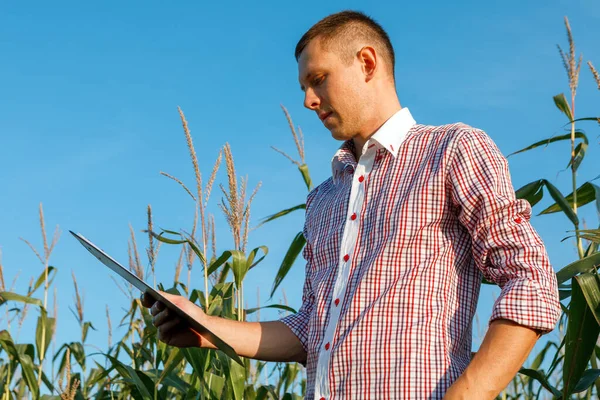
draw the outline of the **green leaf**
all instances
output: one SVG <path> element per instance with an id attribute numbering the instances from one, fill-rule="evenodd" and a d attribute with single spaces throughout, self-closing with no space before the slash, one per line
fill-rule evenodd
<path id="1" fill-rule="evenodd" d="M 281 211 L 275 214 L 273 214 L 265 218 L 264 219 L 260 224 L 261 225 L 279 218 L 289 214 L 293 212 L 294 211 L 302 209 L 306 209 L 306 205 L 305 204 L 301 204 L 296 206 L 295 206 Z"/>
<path id="2" fill-rule="evenodd" d="M 164 364 L 164 368 L 156 384 L 160 384 L 181 362 L 184 358 L 184 354 L 180 350 L 180 349 L 175 347 L 171 349 L 169 356 Z"/>
<path id="3" fill-rule="evenodd" d="M 598 325 L 600 325 L 600 284 L 598 275 L 594 273 L 586 273 L 575 277 L 579 284 L 586 300 L 588 306 L 592 312 L 595 318 Z"/>
<path id="4" fill-rule="evenodd" d="M 589 182 L 585 182 L 581 187 L 576 190 L 577 200 L 577 207 L 579 208 L 595 200 L 596 200 L 596 204 L 598 213 L 600 213 L 600 187 L 596 185 Z M 561 207 L 556 203 L 554 203 L 541 212 L 540 214 L 548 214 L 557 212 L 561 211 Z M 572 207 L 574 202 L 573 201 L 573 193 L 572 193 L 565 197 L 565 199 Z"/>
<path id="5" fill-rule="evenodd" d="M 149 233 L 155 238 L 160 241 L 169 244 L 183 244 L 187 243 L 190 247 L 196 254 L 200 260 L 203 266 L 206 262 L 204 255 L 200 250 L 197 245 L 191 237 L 187 238 L 182 234 L 171 231 L 167 231 L 163 230 L 159 235 L 153 232 L 149 232 L 148 230 L 144 230 L 145 233 Z M 185 239 L 179 239 L 179 240 L 167 238 L 162 235 L 166 232 L 172 234 L 176 234 Z"/>
<path id="6" fill-rule="evenodd" d="M 240 288 L 243 281 L 248 270 L 248 266 L 246 258 L 244 253 L 238 250 L 230 250 L 233 257 L 232 263 L 231 263 L 234 276 L 234 281 L 236 285 L 236 288 Z"/>
<path id="7" fill-rule="evenodd" d="M 211 395 L 211 399 L 221 399 L 223 391 L 225 384 L 225 377 L 219 376 L 212 373 L 208 373 L 208 383 L 207 383 L 209 391 Z"/>
<path id="8" fill-rule="evenodd" d="M 557 347 L 555 343 L 553 342 L 547 342 L 543 349 L 540 351 L 532 363 L 530 367 L 530 369 L 534 370 L 538 370 L 540 367 L 543 361 L 548 350 L 553 347 Z"/>
<path id="9" fill-rule="evenodd" d="M 570 107 L 563 93 L 560 94 L 553 97 L 555 104 L 559 110 L 569 118 L 569 122 L 573 120 L 573 115 Z"/>
<path id="10" fill-rule="evenodd" d="M 292 242 L 284 258 L 275 278 L 271 292 L 270 297 L 271 299 L 274 294 L 276 290 L 283 280 L 291 268 L 294 262 L 306 244 L 306 240 L 303 235 L 303 232 L 299 232 L 295 237 Z"/>
<path id="11" fill-rule="evenodd" d="M 580 381 L 594 351 L 596 342 L 600 333 L 600 327 L 587 303 L 578 279 L 572 279 L 572 297 L 569 309 L 570 313 L 567 326 L 565 352 L 565 357 L 563 367 L 563 396 L 567 400 L 574 391 L 577 384 Z"/>
<path id="12" fill-rule="evenodd" d="M 10 292 L 0 292 L 0 306 L 8 301 L 14 301 L 34 305 L 43 308 L 40 300 Z"/>
<path id="13" fill-rule="evenodd" d="M 583 258 L 568 265 L 556 273 L 558 284 L 562 284 L 576 275 L 585 272 L 592 270 L 596 265 L 600 265 L 600 253 L 596 253 L 588 257 Z"/>
<path id="14" fill-rule="evenodd" d="M 228 376 L 233 390 L 234 395 L 234 399 L 239 400 L 243 400 L 246 376 L 246 371 L 245 367 L 240 365 L 236 362 L 230 359 L 229 364 L 229 372 Z"/>
<path id="15" fill-rule="evenodd" d="M 198 348 L 183 348 L 179 350 L 183 353 L 186 360 L 191 367 L 194 373 L 200 380 L 204 380 L 205 371 L 204 364 L 207 360 L 207 350 L 202 350 Z"/>
<path id="16" fill-rule="evenodd" d="M 272 305 L 264 306 L 245 310 L 246 315 L 247 314 L 251 314 L 261 309 L 268 308 L 272 308 L 279 309 L 291 312 L 292 313 L 297 313 L 295 312 L 297 311 L 290 307 L 283 305 L 278 304 L 274 304 Z"/>
<path id="17" fill-rule="evenodd" d="M 298 167 L 300 171 L 306 186 L 309 191 L 312 190 L 312 181 L 310 176 L 308 167 L 306 164 L 302 164 L 302 165 Z"/>
<path id="18" fill-rule="evenodd" d="M 588 144 L 586 143 L 580 143 L 576 146 L 575 151 L 575 156 L 572 161 L 571 159 L 569 162 L 566 168 L 572 167 L 571 166 L 573 162 L 574 167 L 573 170 L 577 171 L 578 168 L 583 160 L 584 157 L 587 150 Z"/>
<path id="19" fill-rule="evenodd" d="M 540 201 L 543 197 L 543 192 L 544 180 L 537 180 L 526 185 L 522 187 L 515 192 L 515 196 L 519 199 L 524 199 L 528 201 L 532 207 Z"/>
<path id="20" fill-rule="evenodd" d="M 232 256 L 232 253 L 229 251 L 224 251 L 222 255 L 210 265 L 207 274 L 210 275 L 214 272 Z"/>
<path id="21" fill-rule="evenodd" d="M 105 354 L 106 357 L 111 361 L 112 365 L 119 373 L 123 377 L 130 380 L 134 384 L 136 388 L 139 392 L 143 399 L 151 400 L 153 398 L 152 394 L 154 391 L 154 385 L 150 379 L 141 371 L 137 371 L 129 366 L 122 363 L 115 358 L 109 355 Z"/>
<path id="22" fill-rule="evenodd" d="M 30 355 L 19 352 L 12 339 L 8 331 L 4 330 L 0 332 L 0 345 L 21 367 L 22 374 L 25 379 L 25 382 L 31 393 L 33 398 L 35 399 L 39 397 L 39 388 L 37 385 L 37 381 L 34 370 L 34 365 Z"/>
<path id="23" fill-rule="evenodd" d="M 45 269 L 40 276 L 38 278 L 31 291 L 31 293 L 35 292 L 45 281 Z M 48 273 L 48 285 L 50 286 L 52 283 L 56 275 L 56 271 L 55 267 L 51 266 L 47 267 Z"/>
<path id="24" fill-rule="evenodd" d="M 556 388 L 550 384 L 543 371 L 533 370 L 535 369 L 520 368 L 519 373 L 534 379 L 538 381 L 544 388 L 551 392 L 554 396 L 559 397 L 561 396 L 561 392 Z"/>
<path id="25" fill-rule="evenodd" d="M 54 333 L 55 323 L 55 318 L 49 318 L 46 311 L 42 310 L 37 322 L 36 329 L 36 346 L 38 354 L 38 359 L 40 362 L 45 359 L 45 356 Z M 42 342 L 42 332 L 44 332 L 44 339 Z"/>
<path id="26" fill-rule="evenodd" d="M 573 209 L 571 205 L 567 202 L 565 198 L 559 190 L 552 184 L 548 180 L 543 180 L 549 193 L 556 203 L 572 222 L 576 226 L 578 226 L 579 222 L 578 218 Z"/>
<path id="27" fill-rule="evenodd" d="M 167 238 L 161 235 L 163 234 L 157 234 L 153 232 L 150 232 L 151 235 L 159 241 L 164 243 L 171 244 L 184 244 L 188 242 L 185 240 L 179 240 Z"/>
<path id="28" fill-rule="evenodd" d="M 582 392 L 586 390 L 592 386 L 597 378 L 600 377 L 600 369 L 587 369 L 583 374 L 582 378 L 577 384 L 573 392 L 576 393 Z"/>
<path id="29" fill-rule="evenodd" d="M 249 253 L 247 262 L 248 266 L 248 270 L 252 269 L 254 267 L 264 259 L 268 253 L 268 248 L 265 246 L 261 246 L 254 249 Z M 259 250 L 263 250 L 263 256 L 256 261 L 254 261 L 254 259 Z"/>
<path id="30" fill-rule="evenodd" d="M 206 260 L 204 255 L 197 245 L 194 241 L 193 239 L 187 239 L 186 241 L 197 256 L 202 264 L 202 265 L 206 265 Z"/>
<path id="31" fill-rule="evenodd" d="M 90 328 L 93 330 L 97 331 L 97 330 L 93 325 L 91 322 L 86 322 L 83 324 L 82 333 L 82 341 L 85 342 L 85 340 L 86 340 L 89 328 Z"/>
<path id="32" fill-rule="evenodd" d="M 572 121 L 572 122 L 587 121 L 594 121 L 599 123 L 600 125 L 600 117 L 586 117 L 584 118 L 579 118 Z M 563 125 L 565 126 L 570 124 L 570 122 Z"/>
<path id="33" fill-rule="evenodd" d="M 580 238 L 584 239 L 597 244 L 600 243 L 600 229 L 595 229 L 593 230 L 579 230 Z"/>
<path id="34" fill-rule="evenodd" d="M 534 149 L 535 148 L 548 145 L 548 144 L 560 141 L 571 141 L 571 133 L 562 135 L 558 136 L 554 136 L 550 138 L 539 141 L 525 148 L 519 150 L 508 155 L 507 157 Z M 588 139 L 584 132 L 579 131 L 575 131 L 575 138 L 582 139 L 583 143 L 589 144 Z"/>

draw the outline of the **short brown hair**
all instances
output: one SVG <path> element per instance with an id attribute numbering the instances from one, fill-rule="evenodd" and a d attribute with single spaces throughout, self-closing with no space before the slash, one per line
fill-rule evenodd
<path id="1" fill-rule="evenodd" d="M 343 11 L 328 16 L 324 18 L 311 27 L 302 37 L 296 46 L 295 53 L 296 62 L 298 61 L 302 52 L 311 41 L 318 38 L 323 46 L 327 48 L 332 46 L 340 55 L 343 61 L 351 63 L 354 56 L 350 47 L 356 40 L 363 40 L 372 43 L 388 65 L 392 79 L 394 79 L 395 55 L 393 47 L 387 33 L 375 20 L 361 12 L 355 11 Z"/>

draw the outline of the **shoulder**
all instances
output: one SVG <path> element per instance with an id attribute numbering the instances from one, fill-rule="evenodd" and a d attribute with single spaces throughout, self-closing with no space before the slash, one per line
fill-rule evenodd
<path id="1" fill-rule="evenodd" d="M 437 148 L 443 150 L 444 153 L 451 154 L 465 147 L 481 146 L 497 150 L 495 143 L 487 133 L 483 130 L 458 121 L 457 123 L 436 126 L 430 125 L 416 125 L 412 128 L 412 132 L 409 139 L 415 141 L 417 146 L 421 146 L 432 145 Z"/>
<path id="2" fill-rule="evenodd" d="M 412 133 L 409 137 L 413 140 L 422 140 L 427 139 L 442 140 L 450 142 L 453 141 L 460 140 L 465 137 L 474 136 L 487 136 L 487 134 L 482 130 L 461 122 L 456 122 L 456 123 L 441 125 L 430 125 L 416 124 L 412 129 Z"/>

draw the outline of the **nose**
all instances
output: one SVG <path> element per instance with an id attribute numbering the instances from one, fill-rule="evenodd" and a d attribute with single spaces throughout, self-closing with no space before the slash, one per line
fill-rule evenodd
<path id="1" fill-rule="evenodd" d="M 304 105 L 307 108 L 313 111 L 317 109 L 320 104 L 320 101 L 318 97 L 312 89 L 308 88 L 305 92 Z"/>

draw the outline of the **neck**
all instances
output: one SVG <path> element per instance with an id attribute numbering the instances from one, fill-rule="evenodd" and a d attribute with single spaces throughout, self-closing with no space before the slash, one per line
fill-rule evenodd
<path id="1" fill-rule="evenodd" d="M 355 156 L 357 161 L 359 160 L 363 147 L 373 134 L 379 130 L 383 124 L 402 108 L 398 99 L 395 95 L 391 101 L 384 101 L 374 108 L 376 111 L 372 116 L 365 124 L 364 128 L 358 134 L 353 137 L 353 141 L 355 146 Z"/>

